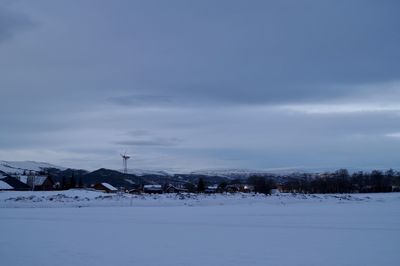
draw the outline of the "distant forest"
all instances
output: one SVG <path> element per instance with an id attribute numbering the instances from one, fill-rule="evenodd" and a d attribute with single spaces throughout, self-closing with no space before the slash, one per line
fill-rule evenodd
<path id="1" fill-rule="evenodd" d="M 224 182 L 219 185 L 219 191 L 223 191 L 226 186 L 230 184 L 235 184 L 239 183 L 252 185 L 254 188 L 254 192 L 270 194 L 273 189 L 277 189 L 281 192 L 294 193 L 322 194 L 331 193 L 367 193 L 390 192 L 400 192 L 400 172 L 396 172 L 392 169 L 384 172 L 378 170 L 374 170 L 370 172 L 363 172 L 361 171 L 351 174 L 345 169 L 341 169 L 331 173 L 316 174 L 306 173 L 295 173 L 288 176 L 262 176 L 254 175 L 247 179 L 236 179 L 229 182 Z"/>
<path id="2" fill-rule="evenodd" d="M 370 172 L 356 172 L 350 175 L 346 169 L 341 169 L 333 173 L 320 174 L 317 178 L 307 174 L 303 174 L 295 178 L 290 178 L 285 182 L 281 184 L 280 189 L 283 192 L 312 193 L 364 193 L 387 192 L 396 192 L 400 191 L 400 173 L 393 170 L 389 170 L 385 172 L 374 170 Z"/>

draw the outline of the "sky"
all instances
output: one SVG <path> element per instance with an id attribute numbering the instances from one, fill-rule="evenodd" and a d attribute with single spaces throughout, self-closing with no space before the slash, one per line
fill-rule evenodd
<path id="1" fill-rule="evenodd" d="M 146 169 L 163 168 L 186 169 L 233 168 L 262 169 L 295 167 L 308 168 L 347 167 L 351 168 L 400 167 L 400 28 L 400 1 L 341 0 L 267 1 L 205 0 L 201 1 L 61 0 L 0 0 L 0 159 L 44 161 L 68 167 L 91 169 L 103 167 L 122 169 L 121 153 L 130 153 L 129 167 Z"/>

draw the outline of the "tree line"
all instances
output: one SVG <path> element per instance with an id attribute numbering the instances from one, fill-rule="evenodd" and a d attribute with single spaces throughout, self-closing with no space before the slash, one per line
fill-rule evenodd
<path id="1" fill-rule="evenodd" d="M 315 174 L 299 173 L 288 176 L 252 176 L 247 179 L 238 179 L 227 182 L 220 183 L 218 187 L 218 192 L 225 192 L 227 187 L 231 184 L 247 184 L 252 186 L 254 192 L 266 194 L 270 194 L 272 189 L 278 189 L 282 192 L 295 193 L 324 194 L 329 193 L 367 193 L 390 192 L 400 192 L 400 173 L 391 169 L 386 171 L 374 170 L 370 172 L 366 172 L 360 171 L 350 174 L 347 169 L 340 169 L 331 173 Z M 204 180 L 200 179 L 197 188 L 197 192 L 203 192 L 205 188 Z M 278 183 L 276 180 L 280 180 Z"/>
<path id="2" fill-rule="evenodd" d="M 400 191 L 400 173 L 391 169 L 385 172 L 374 170 L 370 172 L 363 172 L 361 171 L 351 174 L 345 169 L 341 169 L 332 173 L 328 173 L 322 174 L 316 177 L 305 174 L 305 175 L 295 178 L 290 178 L 280 186 L 283 192 L 310 193 L 366 193 L 385 192 Z"/>

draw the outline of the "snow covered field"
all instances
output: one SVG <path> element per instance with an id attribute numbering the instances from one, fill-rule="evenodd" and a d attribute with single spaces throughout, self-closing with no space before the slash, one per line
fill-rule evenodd
<path id="1" fill-rule="evenodd" d="M 60 192 L 0 192 L 0 265 L 281 265 L 400 265 L 400 193 L 379 194 L 295 196 L 288 194 L 267 197 L 259 195 L 213 195 L 205 196 L 187 195 L 183 197 L 176 195 L 136 196 L 132 198 L 125 196 L 119 197 L 92 191 L 77 191 Z"/>

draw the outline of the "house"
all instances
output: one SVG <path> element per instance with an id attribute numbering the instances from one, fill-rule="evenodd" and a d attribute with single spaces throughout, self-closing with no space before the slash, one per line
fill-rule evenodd
<path id="1" fill-rule="evenodd" d="M 128 193 L 133 194 L 137 194 L 142 192 L 142 186 L 138 184 L 133 183 L 127 191 Z"/>
<path id="2" fill-rule="evenodd" d="M 177 193 L 188 192 L 188 190 L 186 189 L 177 187 L 172 185 L 173 184 L 168 184 L 164 189 L 165 192 L 168 193 Z"/>
<path id="3" fill-rule="evenodd" d="M 225 191 L 231 193 L 235 193 L 239 191 L 242 185 L 240 184 L 230 184 L 232 185 L 228 185 L 225 187 Z"/>
<path id="4" fill-rule="evenodd" d="M 14 187 L 11 186 L 7 183 L 1 180 L 0 181 L 0 191 L 5 190 L 14 190 Z"/>
<path id="5" fill-rule="evenodd" d="M 231 184 L 226 186 L 225 190 L 230 193 L 241 192 L 248 193 L 254 191 L 254 186 L 246 184 Z"/>
<path id="6" fill-rule="evenodd" d="M 20 181 L 14 177 L 6 176 L 8 177 L 4 177 L 0 180 L 6 183 L 10 186 L 13 187 L 14 190 L 20 191 L 24 191 L 31 190 L 31 187 L 24 183 Z"/>
<path id="7" fill-rule="evenodd" d="M 244 184 L 242 188 L 241 187 L 240 192 L 248 193 L 253 192 L 254 192 L 255 189 L 253 185 Z"/>
<path id="8" fill-rule="evenodd" d="M 279 194 L 280 193 L 279 189 L 275 188 L 273 190 L 272 188 L 270 193 L 271 195 L 274 194 Z"/>
<path id="9" fill-rule="evenodd" d="M 392 192 L 400 192 L 400 186 L 392 185 Z"/>
<path id="10" fill-rule="evenodd" d="M 161 194 L 163 193 L 163 190 L 161 185 L 154 184 L 152 185 L 144 185 L 143 189 L 144 193 Z"/>
<path id="11" fill-rule="evenodd" d="M 216 185 L 211 186 L 205 187 L 207 188 L 203 191 L 206 193 L 210 193 L 208 194 L 215 193 L 216 193 L 218 188 L 218 186 Z"/>
<path id="12" fill-rule="evenodd" d="M 54 188 L 55 183 L 54 183 L 53 179 L 47 176 L 28 176 L 27 179 L 27 185 L 28 185 L 34 190 L 53 190 Z"/>
<path id="13" fill-rule="evenodd" d="M 94 189 L 102 191 L 108 193 L 114 193 L 118 192 L 118 189 L 111 185 L 111 184 L 103 182 L 104 183 L 99 183 L 94 185 L 93 187 Z"/>

